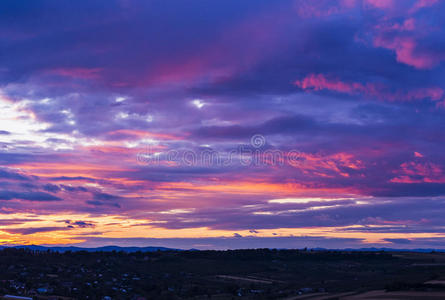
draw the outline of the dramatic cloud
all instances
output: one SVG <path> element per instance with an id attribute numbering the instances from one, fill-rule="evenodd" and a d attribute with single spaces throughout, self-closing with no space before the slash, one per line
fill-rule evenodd
<path id="1" fill-rule="evenodd" d="M 168 246 L 178 248 L 293 247 L 317 246 L 335 248 L 375 246 L 444 248 L 445 168 L 445 82 L 445 2 L 418 0 L 288 0 L 278 1 L 256 0 L 198 1 L 188 2 L 97 0 L 78 2 L 41 1 L 22 4 L 8 0 L 0 2 L 0 228 L 3 244 L 107 244 Z"/>

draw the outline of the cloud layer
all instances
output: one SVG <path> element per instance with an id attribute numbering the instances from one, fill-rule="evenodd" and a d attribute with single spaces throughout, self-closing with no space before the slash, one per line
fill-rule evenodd
<path id="1" fill-rule="evenodd" d="M 3 244 L 36 243 L 42 244 L 115 243 L 173 243 L 175 247 L 214 248 L 247 247 L 252 240 L 260 245 L 285 247 L 310 245 L 325 247 L 381 245 L 393 247 L 443 247 L 445 195 L 444 117 L 445 3 L 438 1 L 411 0 L 375 1 L 368 0 L 308 1 L 304 0 L 266 1 L 175 1 L 167 5 L 164 1 L 96 1 L 80 2 L 41 1 L 22 5 L 13 0 L 0 3 L 0 166 L 0 236 Z"/>

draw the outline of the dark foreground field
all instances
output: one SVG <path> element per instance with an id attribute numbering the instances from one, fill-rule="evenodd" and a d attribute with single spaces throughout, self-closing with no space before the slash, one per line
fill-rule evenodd
<path id="1" fill-rule="evenodd" d="M 8 294 L 26 296 L 38 299 L 131 299 L 341 299 L 445 299 L 445 253 L 372 252 L 280 250 L 192 251 L 166 251 L 126 253 L 122 252 L 38 252 L 21 249 L 5 249 L 0 252 L 0 295 Z"/>

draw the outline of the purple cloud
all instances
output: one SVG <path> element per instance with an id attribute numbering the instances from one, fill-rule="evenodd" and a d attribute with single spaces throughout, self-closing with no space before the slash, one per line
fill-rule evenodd
<path id="1" fill-rule="evenodd" d="M 378 244 L 441 245 L 441 240 L 422 239 L 421 234 L 443 235 L 441 212 L 445 195 L 444 116 L 445 5 L 441 1 L 287 0 L 278 3 L 264 0 L 175 2 L 167 6 L 163 1 L 138 2 L 98 1 L 64 4 L 46 1 L 18 6 L 13 0 L 0 3 L 0 109 L 0 186 L 1 214 L 15 214 L 16 220 L 56 218 L 67 221 L 64 236 L 79 236 L 79 229 L 94 227 L 97 232 L 126 232 L 131 238 L 134 227 L 147 234 L 160 229 L 180 235 L 181 229 L 194 230 L 198 239 L 204 227 L 213 238 L 201 240 L 143 240 L 152 243 L 164 242 L 179 248 L 201 243 L 224 249 L 224 240 L 234 247 L 270 245 L 285 246 L 324 243 L 330 247 L 345 245 L 360 247 L 369 240 L 335 238 L 336 234 L 356 234 L 371 232 L 380 238 Z M 3 230 L 17 237 L 59 230 L 57 226 L 46 225 L 18 228 L 6 219 Z M 299 239 L 272 238 L 281 230 L 317 230 L 330 230 L 328 235 Z M 90 237 L 85 242 L 103 243 L 111 241 Z M 253 135 L 264 139 L 260 145 L 250 142 Z M 105 216 L 114 220 L 91 222 Z M 217 242 L 221 232 L 230 237 Z"/>

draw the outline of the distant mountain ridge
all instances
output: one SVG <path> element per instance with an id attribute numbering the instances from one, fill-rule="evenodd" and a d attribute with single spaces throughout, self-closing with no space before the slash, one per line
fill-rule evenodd
<path id="1" fill-rule="evenodd" d="M 91 248 L 85 247 L 68 246 L 66 247 L 58 246 L 50 247 L 52 246 L 29 245 L 20 245 L 16 246 L 0 246 L 0 250 L 8 248 L 22 249 L 26 249 L 38 251 L 45 251 L 49 250 L 57 252 L 65 252 L 69 251 L 74 252 L 84 251 L 91 252 L 104 252 L 121 251 L 131 253 L 140 251 L 141 252 L 170 251 L 186 251 L 183 249 L 150 246 L 144 247 L 128 247 L 114 246 L 114 245 Z M 445 252 L 445 249 L 422 248 L 410 249 L 384 248 L 378 248 L 373 247 L 369 248 L 346 248 L 340 249 L 318 248 L 306 248 L 309 252 L 310 250 L 319 251 L 348 251 L 352 252 L 356 251 L 369 252 L 377 252 L 381 251 L 390 252 L 419 252 L 423 253 L 436 252 Z M 304 250 L 301 248 L 289 249 L 281 248 L 278 250 Z M 198 249 L 188 249 L 188 251 L 201 251 Z M 241 248 L 236 250 L 242 250 Z"/>
<path id="2" fill-rule="evenodd" d="M 104 252 L 121 251 L 130 253 L 139 251 L 144 252 L 167 251 L 179 251 L 182 249 L 178 249 L 163 247 L 131 247 L 109 246 L 105 246 L 92 248 L 71 246 L 65 247 L 58 246 L 54 247 L 43 246 L 37 245 L 20 245 L 18 246 L 10 246 L 12 247 L 4 246 L 0 246 L 0 250 L 7 248 L 26 249 L 38 251 L 45 251 L 49 250 L 57 252 L 65 252 L 69 251 L 76 252 L 80 251 L 95 252 L 100 252 L 100 251 Z"/>
<path id="3" fill-rule="evenodd" d="M 436 252 L 445 252 L 445 249 L 422 248 L 415 248 L 411 249 L 407 248 L 403 249 L 393 248 L 381 248 L 372 247 L 368 248 L 347 248 L 339 249 L 317 248 L 308 248 L 308 250 L 323 251 L 348 251 L 353 252 L 355 251 L 360 252 L 358 251 L 367 252 L 378 252 L 382 251 L 389 252 L 419 252 L 423 253 Z"/>

